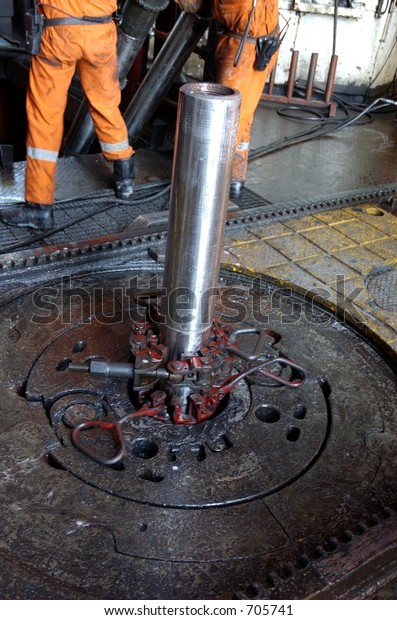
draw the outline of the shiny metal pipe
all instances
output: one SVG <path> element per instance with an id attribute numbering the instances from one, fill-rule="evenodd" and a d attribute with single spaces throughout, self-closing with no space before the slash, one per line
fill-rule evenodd
<path id="1" fill-rule="evenodd" d="M 118 28 L 118 37 L 117 46 L 119 81 L 122 89 L 124 88 L 127 76 L 130 69 L 144 43 L 149 32 L 159 12 L 167 7 L 169 0 L 146 0 L 145 5 L 141 5 L 137 0 L 128 0 L 124 6 L 122 23 Z M 70 155 L 88 153 L 95 136 L 94 127 L 86 99 L 83 98 L 72 124 L 63 142 L 62 155 Z"/>
<path id="2" fill-rule="evenodd" d="M 241 95 L 238 91 L 219 84 L 195 83 L 182 86 L 179 94 L 176 141 L 174 154 L 164 281 L 165 295 L 162 300 L 161 311 L 164 322 L 162 326 L 162 340 L 169 348 L 168 360 L 179 360 L 184 353 L 196 353 L 208 343 L 213 317 L 213 311 L 217 287 L 228 201 L 231 173 L 239 115 Z"/>
<path id="3" fill-rule="evenodd" d="M 124 118 L 128 128 L 130 140 L 133 142 L 140 134 L 146 122 L 149 121 L 172 84 L 175 78 L 197 45 L 200 39 L 208 27 L 209 19 L 201 17 L 193 13 L 186 13 L 182 12 L 160 50 L 148 72 L 124 112 Z"/>

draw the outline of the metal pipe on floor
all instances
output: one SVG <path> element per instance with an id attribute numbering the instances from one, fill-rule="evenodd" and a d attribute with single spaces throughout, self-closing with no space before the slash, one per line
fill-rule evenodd
<path id="1" fill-rule="evenodd" d="M 159 12 L 167 7 L 169 0 L 146 0 L 144 6 L 136 0 L 127 0 L 123 12 L 122 24 L 118 27 L 118 39 L 117 46 L 119 78 L 122 89 L 129 71 L 145 41 L 148 34 Z M 65 138 L 62 149 L 63 155 L 71 155 L 88 152 L 95 137 L 94 127 L 86 99 L 84 98 L 81 103 L 75 118 Z"/>
<path id="2" fill-rule="evenodd" d="M 124 118 L 128 127 L 131 141 L 135 140 L 140 134 L 145 124 L 151 117 L 178 74 L 203 35 L 209 24 L 209 19 L 201 17 L 193 13 L 182 13 L 173 28 L 155 59 L 151 68 L 124 112 Z"/>
<path id="3" fill-rule="evenodd" d="M 162 341 L 169 348 L 168 356 L 170 360 L 180 360 L 183 354 L 196 353 L 207 344 L 212 325 L 214 305 L 222 250 L 232 165 L 239 115 L 241 96 L 239 92 L 223 85 L 208 83 L 195 83 L 181 86 L 178 105 L 176 145 L 174 154 L 164 281 L 165 295 L 162 300 L 161 311 L 164 322 L 162 326 Z"/>

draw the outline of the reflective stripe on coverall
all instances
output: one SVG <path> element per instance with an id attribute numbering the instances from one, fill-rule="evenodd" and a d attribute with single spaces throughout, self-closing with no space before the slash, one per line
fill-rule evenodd
<path id="1" fill-rule="evenodd" d="M 265 71 L 259 71 L 253 68 L 255 60 L 255 44 L 247 41 L 236 67 L 233 66 L 236 54 L 241 40 L 222 33 L 218 38 L 216 49 L 216 82 L 240 90 L 242 97 L 240 116 L 232 174 L 232 179 L 238 181 L 245 181 L 248 160 L 250 135 L 254 114 L 264 88 L 265 82 L 275 65 L 277 54 L 273 56 Z M 248 22 L 252 6 L 252 0 L 212 0 L 213 18 L 227 29 L 242 35 Z M 271 33 L 278 23 L 278 0 L 258 0 L 248 33 L 252 37 L 259 37 Z"/>
<path id="2" fill-rule="evenodd" d="M 104 157 L 109 160 L 129 158 L 134 152 L 128 142 L 128 132 L 119 108 L 121 95 L 118 77 L 117 54 L 117 30 L 114 22 L 100 24 L 49 26 L 44 29 L 39 55 L 32 57 L 26 104 L 28 123 L 27 141 L 27 159 L 25 179 L 25 201 L 52 206 L 55 196 L 56 163 L 63 136 L 63 119 L 67 101 L 67 93 L 76 68 L 87 99 L 97 135 Z M 96 17 L 108 15 L 114 12 L 117 6 L 117 0 L 48 0 L 48 4 L 56 6 L 75 17 L 89 16 Z M 65 14 L 42 6 L 47 18 L 67 17 Z"/>

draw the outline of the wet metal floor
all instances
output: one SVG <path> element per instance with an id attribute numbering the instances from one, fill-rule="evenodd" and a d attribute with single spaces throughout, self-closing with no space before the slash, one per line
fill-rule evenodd
<path id="1" fill-rule="evenodd" d="M 373 115 L 373 122 L 362 125 L 352 125 L 330 135 L 285 148 L 250 162 L 248 171 L 247 186 L 273 203 L 303 198 L 314 198 L 332 193 L 397 182 L 397 123 L 392 122 L 396 112 L 380 113 Z M 278 105 L 265 103 L 260 105 L 256 112 L 251 143 L 251 150 L 273 143 L 307 128 L 307 123 L 286 119 L 278 114 Z"/>
<path id="2" fill-rule="evenodd" d="M 250 162 L 247 186 L 242 201 L 229 207 L 225 236 L 222 277 L 240 283 L 264 275 L 264 289 L 281 295 L 286 308 L 273 306 L 288 340 L 310 364 L 316 351 L 325 352 L 333 390 L 324 392 L 330 423 L 321 436 L 321 449 L 312 471 L 303 464 L 304 475 L 259 502 L 208 509 L 205 530 L 210 536 L 207 549 L 201 536 L 202 510 L 184 508 L 178 520 L 162 499 L 160 486 L 174 475 L 175 460 L 164 460 L 167 476 L 148 476 L 150 457 L 133 455 L 132 467 L 141 466 L 138 491 L 159 493 L 160 501 L 126 502 L 125 493 L 102 492 L 101 487 L 120 483 L 122 471 L 100 470 L 55 437 L 54 431 L 65 422 L 54 405 L 66 398 L 65 408 L 74 408 L 74 390 L 58 399 L 42 398 L 55 384 L 40 386 L 51 374 L 64 390 L 64 366 L 52 362 L 67 355 L 49 346 L 66 336 L 67 353 L 76 339 L 58 315 L 54 323 L 29 321 L 35 289 L 71 274 L 79 291 L 105 291 L 105 310 L 112 309 L 126 275 L 135 269 L 162 271 L 167 215 L 166 192 L 159 202 L 144 202 L 146 184 L 169 180 L 171 159 L 169 154 L 138 150 L 138 204 L 128 208 L 112 197 L 103 163 L 96 157 L 61 163 L 60 172 L 71 163 L 75 182 L 59 186 L 59 228 L 53 237 L 43 238 L 0 225 L 3 248 L 30 238 L 34 246 L 4 253 L 0 260 L 3 301 L 0 336 L 3 343 L 4 430 L 0 444 L 8 456 L 0 483 L 4 535 L 0 553 L 6 569 L 3 588 L 6 598 L 147 598 L 159 592 L 161 597 L 184 598 L 194 585 L 196 598 L 231 596 L 238 598 L 395 598 L 397 566 L 395 412 L 397 408 L 393 362 L 397 348 L 397 220 L 393 202 L 397 193 L 396 147 L 397 129 L 392 113 L 376 116 L 371 124 L 347 128 L 330 136 L 287 148 Z M 300 433 L 285 438 L 284 416 L 278 425 L 255 414 L 250 421 L 264 432 L 281 432 L 284 443 L 278 442 L 281 462 L 294 463 L 283 450 L 307 452 L 305 442 L 314 426 L 309 415 L 294 415 L 293 425 Z M 251 147 L 257 148 L 298 131 L 297 123 L 278 116 L 276 108 L 267 104 L 257 111 Z M 329 346 L 317 335 L 306 337 L 307 330 L 295 324 L 295 293 L 303 295 L 311 330 L 322 332 L 332 322 L 336 342 Z M 2 203 L 21 200 L 23 168 L 20 164 L 14 177 L 2 178 Z M 86 227 L 70 223 L 104 207 L 107 215 Z M 223 487 L 233 469 L 233 442 L 219 457 L 228 459 Z M 75 327 L 81 320 L 78 299 L 71 306 Z M 269 300 L 263 293 L 257 300 L 261 312 L 267 313 Z M 243 458 L 241 477 L 258 468 Z M 370 413 L 361 405 L 362 391 L 372 398 Z M 91 317 L 91 297 L 84 295 L 84 317 Z M 205 468 L 218 453 L 214 450 L 197 467 Z M 87 208 L 75 202 L 94 193 Z M 87 471 L 100 477 L 94 484 L 84 479 Z M 343 368 L 357 369 L 357 384 Z M 181 549 L 181 542 L 194 536 L 191 548 Z M 348 355 L 347 341 L 351 342 L 356 362 Z M 367 338 L 375 344 L 389 365 L 373 349 Z M 349 416 L 352 399 L 359 413 Z M 384 194 L 363 189 L 385 187 Z M 72 346 L 74 356 L 85 350 Z M 327 311 L 312 304 L 312 300 L 327 307 Z M 200 487 L 207 498 L 207 486 Z"/>

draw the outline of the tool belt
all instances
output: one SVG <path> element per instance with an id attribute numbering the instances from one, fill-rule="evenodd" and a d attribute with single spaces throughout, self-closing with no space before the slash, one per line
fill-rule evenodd
<path id="1" fill-rule="evenodd" d="M 44 17 L 43 23 L 43 27 L 53 26 L 72 25 L 100 24 L 105 23 L 111 22 L 113 19 L 113 14 L 99 17 L 90 17 L 86 16 L 78 17 L 54 18 L 50 19 Z"/>
<path id="2" fill-rule="evenodd" d="M 256 49 L 256 58 L 253 66 L 256 70 L 261 71 L 265 70 L 273 56 L 281 45 L 280 32 L 279 24 L 277 24 L 275 28 L 268 34 L 258 37 L 244 36 L 244 35 L 230 30 L 220 25 L 220 32 L 225 34 L 230 37 L 238 39 L 244 42 L 244 45 L 247 42 L 255 45 Z M 242 46 L 239 49 L 240 55 L 236 56 L 235 67 L 237 63 L 242 50 Z"/>

